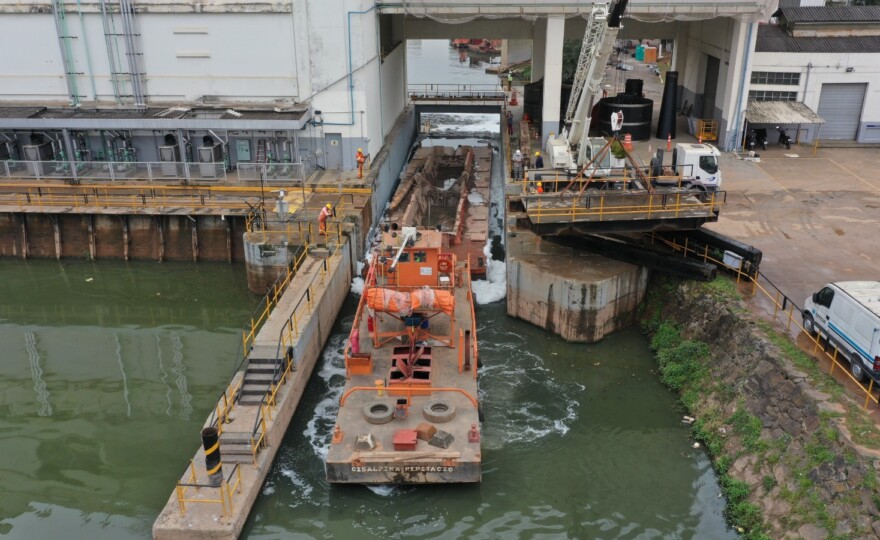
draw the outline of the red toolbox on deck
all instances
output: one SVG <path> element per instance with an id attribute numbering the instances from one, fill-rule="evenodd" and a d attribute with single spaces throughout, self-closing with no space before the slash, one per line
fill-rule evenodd
<path id="1" fill-rule="evenodd" d="M 416 430 L 399 430 L 394 433 L 393 440 L 393 446 L 395 451 L 412 451 L 416 449 L 417 439 L 418 441 Z"/>

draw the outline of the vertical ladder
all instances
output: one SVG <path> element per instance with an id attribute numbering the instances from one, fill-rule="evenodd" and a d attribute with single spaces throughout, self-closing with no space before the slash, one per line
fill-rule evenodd
<path id="1" fill-rule="evenodd" d="M 267 148 L 265 139 L 259 139 L 257 149 L 255 162 L 260 163 L 267 163 Z"/>

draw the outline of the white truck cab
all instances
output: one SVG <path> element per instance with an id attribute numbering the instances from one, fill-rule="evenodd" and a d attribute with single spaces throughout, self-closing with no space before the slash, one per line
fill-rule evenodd
<path id="1" fill-rule="evenodd" d="M 880 381 L 880 281 L 846 281 L 828 284 L 805 300 L 803 315 L 803 324 L 806 331 L 812 335 L 819 334 L 825 337 L 843 353 L 849 361 L 852 375 L 861 382 L 869 376 L 875 380 Z"/>
<path id="2" fill-rule="evenodd" d="M 719 163 L 720 151 L 713 145 L 702 143 L 698 144 L 692 143 L 676 143 L 673 153 L 673 169 L 682 172 L 685 181 L 695 187 L 704 189 L 708 191 L 715 191 L 721 188 L 722 178 Z"/>

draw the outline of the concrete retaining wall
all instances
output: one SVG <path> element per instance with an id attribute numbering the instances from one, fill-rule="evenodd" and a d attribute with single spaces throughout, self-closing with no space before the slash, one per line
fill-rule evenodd
<path id="1" fill-rule="evenodd" d="M 2 213 L 0 217 L 0 257 L 33 258 L 81 258 L 90 259 L 224 261 L 232 262 L 244 260 L 242 236 L 245 226 L 243 217 L 226 216 L 224 220 L 219 216 L 179 216 L 19 213 Z"/>
<path id="2" fill-rule="evenodd" d="M 595 342 L 614 331 L 630 325 L 635 321 L 637 308 L 646 293 L 648 269 L 594 255 L 542 242 L 529 253 L 524 253 L 521 246 L 516 249 L 519 253 L 507 257 L 508 290 L 507 297 L 507 313 L 530 322 L 573 342 Z"/>

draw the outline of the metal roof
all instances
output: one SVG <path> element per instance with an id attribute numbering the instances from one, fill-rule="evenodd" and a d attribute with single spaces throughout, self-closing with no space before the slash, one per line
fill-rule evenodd
<path id="1" fill-rule="evenodd" d="M 874 281 L 846 281 L 833 283 L 839 288 L 850 295 L 871 311 L 876 315 L 880 316 L 880 282 Z"/>
<path id="2" fill-rule="evenodd" d="M 783 17 L 788 21 L 794 23 L 867 23 L 880 22 L 880 6 L 827 6 L 825 7 L 784 7 L 782 11 Z"/>
<path id="3" fill-rule="evenodd" d="M 825 37 L 793 37 L 783 27 L 767 24 L 760 24 L 754 52 L 822 53 L 865 53 L 876 54 L 880 49 L 880 36 Z"/>
<path id="4" fill-rule="evenodd" d="M 746 113 L 746 120 L 751 124 L 822 124 L 826 121 L 803 103 L 792 101 L 750 101 Z"/>

